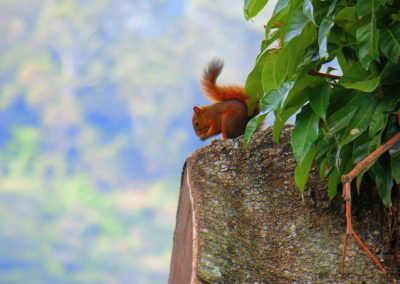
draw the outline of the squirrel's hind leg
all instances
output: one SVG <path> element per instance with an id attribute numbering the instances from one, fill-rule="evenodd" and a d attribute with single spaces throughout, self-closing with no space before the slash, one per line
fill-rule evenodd
<path id="1" fill-rule="evenodd" d="M 247 114 L 243 115 L 238 115 L 238 113 L 232 113 L 226 113 L 222 115 L 221 120 L 221 135 L 222 139 L 235 138 L 244 134 L 247 122 Z"/>

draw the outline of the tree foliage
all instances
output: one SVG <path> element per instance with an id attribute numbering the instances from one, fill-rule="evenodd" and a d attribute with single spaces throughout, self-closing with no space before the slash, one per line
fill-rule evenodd
<path id="1" fill-rule="evenodd" d="M 399 130 L 396 116 L 400 106 L 400 67 L 399 63 L 400 49 L 400 2 L 392 0 L 335 0 L 331 1 L 309 0 L 278 0 L 270 20 L 265 26 L 265 36 L 254 68 L 248 76 L 245 87 L 253 103 L 260 102 L 260 113 L 249 122 L 245 135 L 245 144 L 249 141 L 252 135 L 268 114 L 273 112 L 275 116 L 273 131 L 275 140 L 278 144 L 282 127 L 292 115 L 297 115 L 292 137 L 292 146 L 297 165 L 295 176 L 296 183 L 302 193 L 312 164 L 314 160 L 322 179 L 327 179 L 330 198 L 335 198 L 341 175 L 347 174 L 357 163 L 367 156 Z M 390 207 L 393 181 L 400 182 L 400 147 L 395 147 L 388 154 L 384 155 L 368 170 L 368 174 L 376 183 L 379 195 L 385 206 Z M 244 7 L 246 19 L 254 17 L 269 2 L 264 0 L 247 0 Z M 357 180 L 358 187 L 365 172 Z M 334 70 L 339 76 L 329 74 Z"/>

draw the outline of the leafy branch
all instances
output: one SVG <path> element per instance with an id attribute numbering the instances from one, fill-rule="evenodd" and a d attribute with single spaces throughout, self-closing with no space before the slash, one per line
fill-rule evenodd
<path id="1" fill-rule="evenodd" d="M 366 174 L 376 183 L 380 199 L 388 209 L 392 206 L 392 190 L 394 182 L 400 183 L 400 148 L 396 133 L 400 132 L 397 116 L 400 110 L 400 80 L 398 76 L 400 69 L 400 1 L 388 0 L 336 0 L 330 1 L 308 0 L 278 0 L 269 21 L 265 26 L 265 39 L 261 45 L 261 50 L 254 68 L 248 77 L 245 86 L 247 94 L 260 103 L 260 114 L 249 121 L 244 140 L 247 144 L 254 132 L 270 113 L 274 113 L 275 117 L 273 128 L 274 139 L 278 143 L 282 128 L 289 118 L 296 115 L 296 120 L 292 135 L 292 146 L 297 165 L 295 171 L 295 181 L 301 193 L 303 193 L 312 164 L 315 163 L 321 177 L 328 180 L 328 195 L 332 200 L 337 194 L 337 190 L 342 176 L 346 201 L 350 203 L 350 181 L 355 178 L 358 188 Z M 252 18 L 260 12 L 268 2 L 267 0 L 246 0 L 244 7 L 246 18 Z M 341 76 L 333 75 L 322 71 L 331 68 L 340 70 Z M 374 156 L 375 151 L 381 151 L 383 146 L 387 154 Z M 351 214 L 351 207 L 347 206 L 346 214 Z M 351 235 L 357 240 L 357 236 L 351 229 Z M 347 218 L 349 227 L 352 219 Z M 278 42 L 280 48 L 274 48 Z M 348 233 L 344 243 L 347 244 Z"/>

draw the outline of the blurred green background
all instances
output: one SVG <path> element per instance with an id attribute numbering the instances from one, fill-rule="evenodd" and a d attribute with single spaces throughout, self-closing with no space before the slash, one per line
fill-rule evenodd
<path id="1" fill-rule="evenodd" d="M 108 0 L 99 1 L 89 0 L 2 0 L 0 4 L 0 239 L 0 283 L 167 283 L 181 171 L 185 158 L 198 148 L 204 146 L 193 133 L 191 119 L 193 105 L 208 103 L 201 93 L 199 82 L 202 70 L 212 57 L 225 59 L 226 66 L 220 82 L 243 84 L 254 63 L 263 35 L 264 15 L 259 22 L 245 22 L 242 11 L 243 1 L 179 0 L 162 1 Z"/>

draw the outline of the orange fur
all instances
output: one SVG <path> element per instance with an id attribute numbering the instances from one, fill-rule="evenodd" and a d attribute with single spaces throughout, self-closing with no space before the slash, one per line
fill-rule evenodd
<path id="1" fill-rule="evenodd" d="M 247 123 L 251 117 L 258 113 L 257 107 L 252 116 L 249 116 L 246 102 L 249 98 L 245 93 L 244 88 L 239 86 L 218 86 L 215 81 L 223 69 L 223 62 L 218 60 L 212 60 L 203 73 L 202 84 L 206 96 L 215 102 L 214 104 L 199 107 L 195 105 L 192 121 L 195 132 L 198 137 L 203 140 L 221 133 L 222 139 L 234 138 L 244 134 Z"/>
<path id="2" fill-rule="evenodd" d="M 246 104 L 248 98 L 245 93 L 244 88 L 240 86 L 219 86 L 215 83 L 217 78 L 220 74 L 223 68 L 223 62 L 219 60 L 214 59 L 209 63 L 208 68 L 204 71 L 203 75 L 202 84 L 204 90 L 207 97 L 214 101 L 223 101 L 233 99 L 238 100 Z"/>

